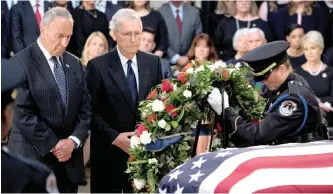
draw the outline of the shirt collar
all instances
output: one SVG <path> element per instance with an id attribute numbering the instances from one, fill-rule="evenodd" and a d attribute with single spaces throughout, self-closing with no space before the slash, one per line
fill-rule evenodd
<path id="1" fill-rule="evenodd" d="M 178 9 L 179 10 L 179 14 L 183 13 L 183 4 L 182 4 L 177 8 L 178 7 L 174 6 L 170 1 L 169 4 L 173 13 L 176 14 L 176 10 Z"/>
<path id="2" fill-rule="evenodd" d="M 41 50 L 46 59 L 49 60 L 51 59 L 52 55 L 50 55 L 50 54 L 41 43 L 39 37 L 37 40 L 37 43 Z"/>
<path id="3" fill-rule="evenodd" d="M 33 8 L 35 8 L 37 3 L 37 1 L 35 0 L 29 0 L 30 3 Z M 39 0 L 39 8 L 42 8 L 43 6 L 43 1 Z"/>
<path id="4" fill-rule="evenodd" d="M 127 64 L 128 60 L 132 60 L 132 62 L 133 64 L 131 65 L 136 65 L 137 63 L 137 59 L 136 54 L 132 59 L 128 59 L 123 55 L 122 54 L 119 49 L 117 44 L 116 48 L 117 48 L 118 55 L 120 59 L 122 65 L 124 68 Z"/>

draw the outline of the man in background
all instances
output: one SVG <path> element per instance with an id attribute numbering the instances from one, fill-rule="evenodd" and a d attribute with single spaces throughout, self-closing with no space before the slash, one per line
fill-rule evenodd
<path id="1" fill-rule="evenodd" d="M 141 41 L 139 50 L 143 52 L 146 52 L 152 54 L 152 52 L 157 44 L 154 42 L 155 34 L 154 30 L 150 28 L 143 28 L 143 32 L 141 37 Z M 173 77 L 171 67 L 169 61 L 163 58 L 160 58 L 161 62 L 161 65 L 162 75 L 164 79 L 168 79 Z"/>

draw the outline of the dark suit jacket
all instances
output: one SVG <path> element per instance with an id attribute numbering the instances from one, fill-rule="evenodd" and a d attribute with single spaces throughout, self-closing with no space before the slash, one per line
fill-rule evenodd
<path id="1" fill-rule="evenodd" d="M 125 184 L 129 182 L 125 177 L 126 163 L 128 155 L 117 147 L 111 144 L 121 132 L 130 132 L 134 131 L 137 119 L 138 112 L 136 107 L 133 107 L 124 71 L 116 47 L 104 55 L 93 59 L 88 62 L 88 75 L 87 80 L 92 99 L 92 108 L 93 112 L 91 132 L 91 163 L 92 167 L 91 172 L 91 192 L 111 192 L 112 189 L 120 188 Z M 144 100 L 152 88 L 160 83 L 162 79 L 160 57 L 139 51 L 137 56 L 139 79 L 139 90 L 138 101 Z M 105 180 L 105 176 L 110 178 Z"/>
<path id="2" fill-rule="evenodd" d="M 50 151 L 55 147 L 59 140 L 67 138 L 71 135 L 77 137 L 82 143 L 87 136 L 90 125 L 91 117 L 90 96 L 86 88 L 86 84 L 83 69 L 78 58 L 67 52 L 63 53 L 63 59 L 64 63 L 63 68 L 66 76 L 67 88 L 67 98 L 68 103 L 66 108 L 61 99 L 61 96 L 53 75 L 48 63 L 37 43 L 35 43 L 14 56 L 11 60 L 16 60 L 24 67 L 26 74 L 26 80 L 22 87 L 18 89 L 15 101 L 14 116 L 12 130 L 9 139 L 8 148 L 12 153 L 24 156 L 24 157 L 41 161 L 47 164 L 53 169 L 59 163 Z M 70 159 L 65 163 L 68 176 L 74 183 L 80 182 L 84 177 L 84 171 L 82 147 L 75 149 L 74 150 Z"/>
<path id="3" fill-rule="evenodd" d="M 9 46 L 9 42 L 10 44 L 9 37 L 9 12 L 8 8 L 7 3 L 6 1 L 1 1 L 1 58 L 9 58 L 9 51 L 10 53 Z"/>
<path id="4" fill-rule="evenodd" d="M 163 58 L 161 58 L 161 66 L 163 78 L 166 79 L 173 78 L 173 76 L 171 68 L 171 63 L 167 60 Z"/>
<path id="5" fill-rule="evenodd" d="M 34 11 L 29 1 L 18 1 L 18 3 L 13 6 L 10 10 L 10 27 L 12 48 L 15 54 L 32 44 L 36 41 L 40 34 L 40 30 L 39 29 Z M 44 5 L 44 12 L 51 8 L 53 4 L 47 1 L 43 1 Z"/>

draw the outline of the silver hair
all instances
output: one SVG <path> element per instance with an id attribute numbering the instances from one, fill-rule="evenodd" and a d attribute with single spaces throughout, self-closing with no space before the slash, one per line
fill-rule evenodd
<path id="1" fill-rule="evenodd" d="M 250 28 L 248 33 L 251 34 L 249 33 L 259 32 L 259 33 L 262 38 L 262 40 L 265 40 L 266 41 L 265 35 L 263 31 L 259 28 Z"/>
<path id="2" fill-rule="evenodd" d="M 119 10 L 113 15 L 113 16 L 109 24 L 109 28 L 111 31 L 114 30 L 119 30 L 119 25 L 120 21 L 124 20 L 125 19 L 130 20 L 139 19 L 141 22 L 141 19 L 136 12 L 132 9 L 127 8 L 123 8 Z M 142 21 L 141 24 L 142 26 Z"/>
<path id="3" fill-rule="evenodd" d="M 56 17 L 60 17 L 68 19 L 74 22 L 72 16 L 68 10 L 64 8 L 59 7 L 56 7 L 49 9 L 44 15 L 41 21 L 42 26 L 43 25 L 47 25 L 53 21 Z"/>
<path id="4" fill-rule="evenodd" d="M 324 39 L 321 33 L 317 31 L 313 31 L 315 30 L 311 31 L 310 31 L 306 33 L 302 39 L 302 44 L 303 46 L 305 42 L 310 42 L 314 44 L 320 48 L 324 49 Z"/>
<path id="5" fill-rule="evenodd" d="M 238 30 L 237 30 L 233 37 L 233 40 L 232 41 L 234 50 L 237 50 L 237 42 L 240 37 L 247 36 L 249 32 L 249 29 L 247 28 L 242 28 Z"/>

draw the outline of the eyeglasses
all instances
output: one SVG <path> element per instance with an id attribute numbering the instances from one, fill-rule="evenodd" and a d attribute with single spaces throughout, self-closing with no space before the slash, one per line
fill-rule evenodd
<path id="1" fill-rule="evenodd" d="M 142 35 L 142 32 L 132 32 L 134 33 L 130 32 L 126 32 L 126 33 L 119 32 L 121 35 L 125 37 L 129 40 L 134 36 L 135 40 L 136 39 Z"/>

